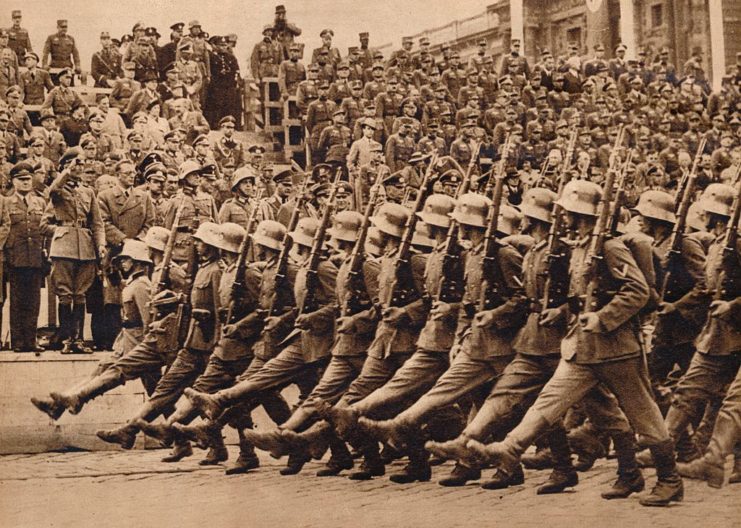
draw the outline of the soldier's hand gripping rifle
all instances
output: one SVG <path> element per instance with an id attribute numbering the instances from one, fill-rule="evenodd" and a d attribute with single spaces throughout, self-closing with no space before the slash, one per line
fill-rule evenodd
<path id="1" fill-rule="evenodd" d="M 411 273 L 410 265 L 412 241 L 418 218 L 416 213 L 420 212 L 431 187 L 431 175 L 438 162 L 438 154 L 434 153 L 427 168 L 411 212 L 404 229 L 401 241 L 398 248 L 394 266 L 394 273 L 391 286 L 388 291 L 391 292 L 391 299 L 381 301 L 384 306 L 402 307 L 411 302 L 413 293 L 408 289 L 399 288 L 399 284 L 410 284 L 403 279 L 402 275 Z"/>
<path id="2" fill-rule="evenodd" d="M 362 283 L 363 279 L 363 263 L 365 259 L 365 252 L 364 247 L 370 225 L 370 218 L 374 211 L 376 203 L 380 195 L 381 182 L 378 178 L 370 190 L 370 196 L 364 214 L 359 233 L 351 254 L 348 276 L 348 282 L 351 293 L 350 300 L 343 308 L 341 316 L 345 317 L 350 316 L 368 308 L 368 304 L 360 302 L 362 298 L 366 297 L 365 292 L 365 288 Z"/>
<path id="3" fill-rule="evenodd" d="M 459 275 L 456 272 L 460 265 L 460 249 L 458 241 L 459 224 L 454 220 L 452 220 L 446 236 L 445 247 L 441 266 L 442 268 L 441 279 L 438 284 L 436 293 L 434 292 L 433 299 L 448 303 L 459 301 L 461 297 L 454 280 Z M 468 192 L 471 182 L 473 168 L 478 161 L 479 153 L 481 146 L 481 142 L 477 142 L 472 149 L 472 155 L 461 183 L 456 192 L 456 199 Z"/>
<path id="4" fill-rule="evenodd" d="M 243 297 L 246 287 L 244 280 L 247 266 L 248 255 L 251 244 L 251 234 L 254 229 L 259 202 L 262 197 L 264 191 L 261 187 L 255 197 L 254 204 L 246 225 L 246 234 L 239 248 L 235 272 L 235 278 L 232 285 L 229 304 L 227 312 L 226 323 L 231 324 L 235 322 L 235 317 L 239 317 L 242 307 L 243 301 Z"/>
<path id="5" fill-rule="evenodd" d="M 309 255 L 306 274 L 305 293 L 302 304 L 298 307 L 298 316 L 313 312 L 318 309 L 316 296 L 318 283 L 318 269 L 320 264 L 327 231 L 330 221 L 331 214 L 335 206 L 336 194 L 342 173 L 342 169 L 338 168 L 323 212 L 321 220 L 313 239 L 311 250 Z"/>
<path id="6" fill-rule="evenodd" d="M 487 187 L 492 187 L 492 204 L 488 212 L 487 225 L 483 243 L 482 276 L 482 284 L 478 301 L 478 312 L 494 308 L 503 300 L 501 296 L 497 295 L 499 286 L 505 284 L 499 272 L 499 267 L 496 261 L 500 244 L 497 240 L 498 225 L 503 194 L 507 158 L 511 147 L 511 136 L 508 135 L 503 147 L 501 159 L 497 171 L 490 176 L 489 183 L 494 178 L 493 188 L 490 183 Z"/>
<path id="7" fill-rule="evenodd" d="M 679 202 L 676 213 L 676 221 L 670 237 L 669 249 L 665 265 L 664 275 L 659 292 L 659 300 L 663 301 L 668 293 L 667 289 L 672 275 L 676 270 L 682 250 L 684 233 L 686 228 L 687 217 L 690 206 L 694 198 L 694 194 L 697 177 L 697 169 L 705 148 L 707 138 L 703 137 L 700 142 L 691 168 L 684 178 L 684 183 L 681 187 L 681 196 L 678 196 Z"/>

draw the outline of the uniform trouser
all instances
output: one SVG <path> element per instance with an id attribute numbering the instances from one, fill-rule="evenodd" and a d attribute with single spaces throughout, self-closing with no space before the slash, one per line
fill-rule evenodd
<path id="1" fill-rule="evenodd" d="M 393 375 L 388 382 L 352 406 L 359 414 L 372 416 L 375 410 L 381 407 L 394 407 L 411 405 L 417 398 L 434 386 L 439 377 L 447 370 L 450 365 L 448 352 L 433 351 L 418 349 Z"/>
<path id="2" fill-rule="evenodd" d="M 437 381 L 434 386 L 411 406 L 399 415 L 398 419 L 406 423 L 417 424 L 423 421 L 427 415 L 431 412 L 453 404 L 462 398 L 468 395 L 484 384 L 498 378 L 512 358 L 512 355 L 502 356 L 496 356 L 486 359 L 473 359 L 467 351 L 463 349 L 454 359 L 449 368 Z"/>
<path id="3" fill-rule="evenodd" d="M 712 355 L 697 353 L 693 358 L 688 370 L 680 380 L 674 393 L 673 402 L 666 419 L 669 431 L 675 438 L 690 422 L 696 423 L 702 416 L 709 401 L 724 398 L 731 389 L 725 390 L 734 380 L 741 364 L 741 352 L 728 355 Z"/>
<path id="4" fill-rule="evenodd" d="M 234 404 L 251 397 L 258 393 L 276 389 L 280 390 L 293 383 L 297 383 L 302 390 L 309 394 L 318 381 L 319 375 L 329 358 L 324 358 L 309 363 L 305 361 L 300 340 L 288 345 L 275 357 L 266 362 L 261 368 L 232 387 L 219 392 L 229 403 Z M 305 391 L 310 385 L 311 389 Z"/>
<path id="5" fill-rule="evenodd" d="M 527 414 L 534 413 L 540 415 L 551 425 L 560 420 L 571 406 L 580 401 L 594 388 L 601 383 L 614 394 L 634 431 L 641 436 L 647 445 L 657 445 L 669 439 L 661 414 L 653 398 L 649 379 L 641 356 L 596 364 L 582 364 L 561 360 L 553 376 L 546 384 Z M 526 419 L 511 433 L 515 435 L 524 432 L 517 430 L 525 423 L 534 423 Z"/>
<path id="6" fill-rule="evenodd" d="M 303 403 L 298 407 L 289 420 L 282 424 L 283 429 L 297 430 L 306 426 L 308 421 L 316 417 L 317 405 L 320 400 L 334 405 L 347 390 L 350 385 L 361 373 L 366 356 L 333 356 L 318 383 Z"/>
<path id="7" fill-rule="evenodd" d="M 361 400 L 382 386 L 392 378 L 394 374 L 411 356 L 412 352 L 404 353 L 393 353 L 384 358 L 380 358 L 373 356 L 368 356 L 364 363 L 360 374 L 350 385 L 345 393 L 340 399 L 337 404 L 338 406 L 347 407 Z"/>
<path id="8" fill-rule="evenodd" d="M 150 421 L 154 419 L 166 409 L 175 404 L 186 388 L 190 387 L 205 370 L 209 360 L 210 351 L 203 351 L 187 349 L 181 349 L 170 367 L 158 383 L 156 389 L 143 408 L 142 417 Z"/>
<path id="9" fill-rule="evenodd" d="M 713 434 L 713 441 L 711 445 L 715 444 L 719 452 L 718 455 L 723 458 L 729 454 L 735 443 L 736 449 L 736 457 L 738 460 L 741 441 L 741 369 L 737 369 L 734 379 L 729 388 L 718 413 L 718 417 Z"/>
<path id="10" fill-rule="evenodd" d="M 225 360 L 216 356 L 212 355 L 209 359 L 205 370 L 195 381 L 192 386 L 194 390 L 207 393 L 214 393 L 218 391 L 232 386 L 238 376 L 244 372 L 248 367 L 253 358 L 250 355 L 233 360 Z M 179 423 L 188 424 L 199 415 L 199 412 L 188 402 L 169 417 L 168 423 Z"/>
<path id="11" fill-rule="evenodd" d="M 97 270 L 97 265 L 95 261 L 84 261 L 62 258 L 52 258 L 51 281 L 53 292 L 58 298 L 60 304 L 64 304 L 68 305 L 85 303 L 85 294 L 92 284 L 96 276 Z"/>
<path id="12" fill-rule="evenodd" d="M 662 346 L 653 348 L 649 357 L 649 372 L 652 383 L 659 385 L 665 384 L 670 373 L 678 366 L 681 374 L 685 373 L 689 367 L 691 361 L 695 350 L 694 343 L 690 342 L 671 346 Z"/>
<path id="13" fill-rule="evenodd" d="M 36 333 L 40 307 L 40 291 L 44 280 L 42 268 L 18 267 L 7 266 L 7 273 L 9 285 L 11 342 L 13 348 L 31 349 L 36 345 Z"/>
<path id="14" fill-rule="evenodd" d="M 148 376 L 160 376 L 162 368 L 167 363 L 167 359 L 166 355 L 158 350 L 154 342 L 149 340 L 145 337 L 143 341 L 127 353 L 118 359 L 106 369 L 114 369 L 119 372 L 123 380 L 127 381 Z"/>

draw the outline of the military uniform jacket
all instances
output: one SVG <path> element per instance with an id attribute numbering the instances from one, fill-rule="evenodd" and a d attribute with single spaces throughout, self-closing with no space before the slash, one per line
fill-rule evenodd
<path id="1" fill-rule="evenodd" d="M 705 271 L 705 251 L 700 242 L 695 238 L 683 236 L 681 252 L 671 273 L 664 298 L 664 302 L 673 304 L 677 310 L 665 316 L 659 315 L 656 322 L 656 327 L 653 338 L 653 344 L 660 346 L 672 346 L 691 342 L 696 338 L 706 319 L 708 311 L 709 297 L 707 293 Z M 663 284 L 667 268 L 667 260 L 671 236 L 661 240 L 655 240 L 654 245 L 655 256 L 659 261 L 657 283 Z"/>
<path id="2" fill-rule="evenodd" d="M 597 306 L 587 309 L 597 314 L 601 325 L 601 331 L 589 333 L 583 331 L 576 318 L 572 321 L 567 335 L 562 344 L 562 357 L 567 360 L 585 364 L 598 363 L 638 356 L 641 351 L 637 335 L 637 325 L 636 316 L 649 299 L 649 289 L 644 276 L 625 244 L 615 238 L 605 242 L 602 254 L 597 266 Z M 570 268 L 569 299 L 583 299 L 588 287 L 587 279 L 584 275 L 590 237 L 584 237 L 576 243 L 572 250 Z"/>
<path id="3" fill-rule="evenodd" d="M 368 260 L 367 254 L 362 266 L 362 288 L 351 284 L 350 268 L 351 256 L 347 256 L 341 264 L 337 273 L 336 286 L 336 295 L 340 315 L 350 313 L 350 308 L 353 304 L 361 310 L 350 315 L 352 319 L 355 332 L 337 334 L 335 345 L 331 352 L 333 356 L 361 356 L 366 354 L 367 350 L 374 338 L 374 334 L 377 326 L 377 313 L 373 306 L 378 294 L 378 275 L 380 268 L 379 261 L 374 259 Z"/>
<path id="4" fill-rule="evenodd" d="M 145 272 L 142 271 L 128 278 L 121 294 L 121 306 L 122 328 L 113 345 L 113 350 L 118 358 L 127 353 L 143 340 L 145 332 L 150 322 L 149 302 L 150 302 L 151 283 Z"/>
<path id="5" fill-rule="evenodd" d="M 244 147 L 241 143 L 233 139 L 228 139 L 223 136 L 214 142 L 213 149 L 214 159 L 221 169 L 227 160 L 232 160 L 237 168 L 242 167 L 245 163 Z"/>
<path id="6" fill-rule="evenodd" d="M 46 203 L 42 198 L 31 193 L 26 195 L 26 202 L 19 193 L 14 193 L 5 199 L 5 207 L 9 215 L 9 230 L 4 250 L 6 264 L 11 267 L 24 268 L 41 268 L 43 264 L 43 236 L 41 228 L 41 222 Z"/>
<path id="7" fill-rule="evenodd" d="M 305 67 L 302 63 L 289 60 L 285 60 L 280 64 L 278 72 L 278 81 L 280 90 L 282 94 L 295 95 L 298 83 L 306 79 L 306 72 Z"/>
<path id="8" fill-rule="evenodd" d="M 429 316 L 419 336 L 417 343 L 419 349 L 437 352 L 447 352 L 453 346 L 460 302 L 451 302 L 453 308 L 448 315 L 440 319 L 434 319 Z M 433 302 L 437 300 L 437 293 L 440 284 L 443 279 L 443 266 L 445 255 L 445 242 L 437 245 L 431 254 L 427 257 L 424 277 L 426 293 Z M 463 261 L 462 248 L 457 249 L 460 256 L 453 276 L 446 276 L 450 289 L 460 298 L 463 292 Z"/>
<path id="9" fill-rule="evenodd" d="M 82 102 L 78 94 L 70 88 L 61 86 L 55 86 L 47 95 L 42 105 L 42 109 L 48 108 L 52 108 L 56 117 L 70 115 L 74 106 Z"/>
<path id="10" fill-rule="evenodd" d="M 112 89 L 110 96 L 111 106 L 118 108 L 122 113 L 127 107 L 130 99 L 134 93 L 141 89 L 141 86 L 139 82 L 133 79 L 122 78 L 116 80 Z"/>
<path id="11" fill-rule="evenodd" d="M 300 344 L 305 362 L 310 363 L 321 359 L 329 355 L 334 342 L 334 325 L 336 316 L 337 302 L 336 291 L 337 267 L 329 260 L 322 260 L 319 265 L 316 274 L 314 296 L 318 308 L 312 312 L 303 312 L 312 319 L 308 329 L 294 329 L 286 340 L 290 340 L 295 336 L 300 336 Z M 297 305 L 300 309 L 304 304 L 307 293 L 308 258 L 297 270 L 294 286 L 294 295 Z"/>
<path id="12" fill-rule="evenodd" d="M 385 150 L 386 164 L 390 169 L 392 173 L 400 170 L 408 164 L 408 160 L 410 159 L 416 148 L 414 139 L 411 135 L 403 136 L 397 133 L 389 137 L 386 143 Z"/>
<path id="13" fill-rule="evenodd" d="M 263 332 L 263 339 L 255 346 L 255 356 L 264 360 L 268 360 L 275 356 L 280 350 L 278 346 L 288 335 L 293 328 L 296 302 L 294 295 L 294 285 L 296 281 L 298 266 L 289 258 L 286 268 L 286 274 L 282 284 L 276 284 L 276 277 L 277 271 L 276 267 L 277 257 L 264 264 L 258 302 L 260 310 L 270 310 L 273 306 L 282 308 L 276 315 L 279 319 L 278 323 L 270 333 Z M 264 321 L 265 313 L 260 316 Z M 245 323 L 240 322 L 241 327 Z"/>
<path id="14" fill-rule="evenodd" d="M 28 31 L 24 28 L 11 27 L 7 29 L 9 39 L 8 41 L 8 45 L 15 53 L 17 57 L 22 58 L 24 57 L 26 53 L 33 51 Z"/>
<path id="15" fill-rule="evenodd" d="M 317 82 L 311 78 L 303 81 L 298 84 L 296 92 L 296 102 L 298 107 L 302 112 L 306 112 L 310 103 L 318 98 Z"/>
<path id="16" fill-rule="evenodd" d="M 45 70 L 47 65 L 52 68 L 62 68 L 73 67 L 73 60 L 75 68 L 80 68 L 80 60 L 79 53 L 74 38 L 67 34 L 63 35 L 57 34 L 48 35 L 45 43 L 42 55 L 42 66 Z M 47 61 L 49 56 L 51 56 L 51 62 Z M 72 60 L 69 59 L 72 55 Z"/>
<path id="17" fill-rule="evenodd" d="M 66 144 L 61 133 L 55 130 L 50 132 L 45 129 L 41 129 L 35 133 L 41 136 L 45 142 L 44 152 L 43 155 L 56 164 L 63 154 L 66 148 Z"/>
<path id="18" fill-rule="evenodd" d="M 171 229 L 174 221 L 176 212 L 182 201 L 183 209 L 176 234 L 173 256 L 173 260 L 180 262 L 186 261 L 190 258 L 193 246 L 193 241 L 190 235 L 195 232 L 200 224 L 207 221 L 216 221 L 218 213 L 212 196 L 200 192 L 192 194 L 181 191 L 172 197 L 165 213 L 165 227 Z"/>
<path id="19" fill-rule="evenodd" d="M 20 73 L 19 78 L 20 86 L 24 95 L 24 104 L 33 105 L 39 105 L 43 103 L 45 98 L 45 94 L 55 88 L 48 71 L 37 68 L 33 71 L 27 70 Z"/>
<path id="20" fill-rule="evenodd" d="M 101 214 L 105 226 L 106 240 L 110 246 L 120 246 L 126 238 L 133 239 L 143 239 L 148 229 L 155 224 L 156 214 L 151 199 L 144 189 L 132 187 L 126 191 L 120 186 L 115 186 L 100 193 L 98 198 Z"/>
<path id="21" fill-rule="evenodd" d="M 201 262 L 194 279 L 191 294 L 191 305 L 193 310 L 207 310 L 210 314 L 200 322 L 191 317 L 189 332 L 184 347 L 195 351 L 210 352 L 219 340 L 221 325 L 218 318 L 220 307 L 219 294 L 219 287 L 223 270 L 223 264 L 217 259 L 213 259 L 206 262 Z"/>
<path id="22" fill-rule="evenodd" d="M 397 326 L 393 325 L 381 320 L 378 325 L 374 339 L 369 348 L 368 352 L 369 356 L 382 359 L 396 353 L 411 353 L 415 350 L 418 332 L 423 325 L 427 315 L 427 310 L 425 301 L 424 272 L 426 261 L 426 255 L 420 254 L 412 254 L 409 264 L 410 268 L 397 285 L 397 290 L 407 292 L 409 301 L 403 308 L 405 315 Z M 379 289 L 378 294 L 378 304 L 382 309 L 391 305 L 392 296 L 396 293 L 391 289 L 394 280 L 397 249 L 389 250 L 381 257 L 378 276 Z"/>
<path id="23" fill-rule="evenodd" d="M 273 40 L 267 42 L 264 40 L 255 45 L 252 52 L 250 61 L 251 71 L 254 79 L 260 80 L 266 77 L 276 77 L 279 66 L 283 59 L 283 51 L 280 43 Z"/>
<path id="24" fill-rule="evenodd" d="M 93 54 L 91 61 L 91 74 L 95 82 L 95 86 L 100 87 L 109 88 L 108 81 L 114 82 L 117 78 L 123 77 L 122 64 L 122 57 L 114 48 L 107 48 L 99 51 Z"/>
<path id="25" fill-rule="evenodd" d="M 731 308 L 728 313 L 720 317 L 709 317 L 695 343 L 698 352 L 710 355 L 727 355 L 741 352 L 741 239 L 737 240 L 735 251 L 724 256 L 724 235 L 720 235 L 710 247 L 707 254 L 706 277 L 706 282 L 708 289 L 711 294 L 731 303 Z M 725 266 L 723 260 L 727 259 Z"/>
<path id="26" fill-rule="evenodd" d="M 73 189 L 60 185 L 60 175 L 50 187 L 50 200 L 46 208 L 42 222 L 42 231 L 46 235 L 52 234 L 49 256 L 53 258 L 61 258 L 84 261 L 97 260 L 97 248 L 105 245 L 105 232 L 97 200 L 93 190 L 84 186 L 79 186 Z"/>
<path id="27" fill-rule="evenodd" d="M 227 199 L 219 210 L 219 223 L 232 222 L 246 228 L 253 206 L 246 198 L 240 196 Z"/>
<path id="28" fill-rule="evenodd" d="M 484 280 L 484 246 L 483 242 L 467 251 L 464 271 L 465 287 L 462 300 L 462 308 L 459 312 L 456 333 L 456 341 L 463 341 L 468 336 L 467 353 L 472 359 L 485 360 L 495 357 L 513 355 L 512 340 L 521 326 L 524 312 L 521 300 L 521 287 L 518 282 L 522 274 L 522 255 L 512 246 L 502 243 L 499 248 L 495 261 L 496 270 L 487 270 L 499 276 L 503 282 L 492 284 L 496 289 L 492 301 L 495 316 L 492 326 L 482 328 L 473 324 L 473 317 L 479 304 Z"/>
<path id="29" fill-rule="evenodd" d="M 261 272 L 257 266 L 253 265 L 246 268 L 242 282 L 244 288 L 240 295 L 240 312 L 233 314 L 233 319 L 243 320 L 243 316 L 253 315 L 251 326 L 248 331 L 249 325 L 243 324 L 241 331 L 229 337 L 221 337 L 212 354 L 225 361 L 235 361 L 252 355 L 252 349 L 260 334 L 261 324 L 254 315 L 260 291 Z M 218 291 L 220 311 L 220 320 L 225 323 L 230 304 L 233 298 L 232 291 L 236 275 L 237 269 L 236 261 L 224 269 Z"/>
<path id="30" fill-rule="evenodd" d="M 326 150 L 325 161 L 329 162 L 333 161 L 345 163 L 350 150 L 349 148 L 352 140 L 352 134 L 349 128 L 343 125 L 332 125 L 323 129 L 319 139 L 318 149 L 324 151 Z"/>
<path id="31" fill-rule="evenodd" d="M 549 326 L 543 326 L 539 324 L 542 308 L 542 301 L 544 296 L 548 270 L 547 251 L 547 242 L 543 240 L 537 244 L 533 245 L 524 257 L 522 266 L 523 272 L 523 291 L 528 315 L 525 324 L 518 333 L 513 344 L 515 351 L 521 354 L 539 356 L 556 355 L 560 354 L 560 343 L 566 333 L 567 326 L 566 313 L 566 290 L 568 286 L 568 258 L 558 259 L 553 267 L 551 285 L 551 292 L 563 291 L 561 295 L 552 295 L 549 299 L 549 308 L 560 308 L 563 312 L 563 317 L 554 324 Z M 560 281 L 560 285 L 553 281 Z"/>

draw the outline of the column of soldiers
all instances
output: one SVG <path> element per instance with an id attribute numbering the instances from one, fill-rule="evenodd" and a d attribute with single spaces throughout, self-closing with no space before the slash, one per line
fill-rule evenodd
<path id="1" fill-rule="evenodd" d="M 131 448 L 139 431 L 173 446 L 168 463 L 193 455 L 193 444 L 209 450 L 203 465 L 225 462 L 224 426 L 237 429 L 241 453 L 227 473 L 246 473 L 260 466 L 255 447 L 289 459 L 281 474 L 298 474 L 309 460 L 332 453 L 320 477 L 348 472 L 353 481 L 383 476 L 390 461 L 407 456 L 409 464 L 389 478 L 398 484 L 431 480 L 434 457 L 456 461 L 440 485 L 460 486 L 494 470 L 481 486 L 491 490 L 524 483 L 527 468 L 553 469 L 539 493 L 559 493 L 578 484 L 579 474 L 615 448 L 618 478 L 602 497 L 619 500 L 646 488 L 641 466 L 654 465 L 658 480 L 640 504 L 661 507 L 683 499 L 682 475 L 720 486 L 724 481 L 723 462 L 739 443 L 739 396 L 741 244 L 738 239 L 741 150 L 738 67 L 725 77 L 723 91 L 711 94 L 698 61 L 692 59 L 679 73 L 662 52 L 651 62 L 643 52 L 638 60 L 604 59 L 604 48 L 583 62 L 575 50 L 557 58 L 546 49 L 531 67 L 514 40 L 498 71 L 484 41 L 466 67 L 457 51 L 443 45 L 443 60 L 433 58 L 424 37 L 417 52 L 410 38 L 388 60 L 368 47 L 367 32 L 344 59 L 326 29 L 308 67 L 302 61 L 301 32 L 278 6 L 274 25 L 265 29 L 250 64 L 258 79 L 277 74 L 283 97 L 295 96 L 307 128 L 313 166 L 273 171 L 263 165 L 261 147 L 244 148 L 234 136 L 235 116 L 205 120 L 198 90 L 215 82 L 213 53 L 209 75 L 203 75 L 204 43 L 198 22 L 189 24 L 190 36 L 173 39 L 176 59 L 158 84 L 142 60 L 122 64 L 110 97 L 89 113 L 66 83 L 75 71 L 63 71 L 46 100 L 40 129 L 27 133 L 10 108 L 0 110 L 9 197 L 1 203 L 14 344 L 17 349 L 36 349 L 33 302 L 48 263 L 59 306 L 60 338 L 64 352 L 88 352 L 80 330 L 90 291 L 99 283 L 98 303 L 118 309 L 96 311 L 115 350 L 85 382 L 31 401 L 54 420 L 131 379 L 141 379 L 150 397 L 122 427 L 97 433 L 102 440 Z M 137 24 L 127 57 L 147 55 L 147 28 Z M 250 413 L 262 404 L 276 427 L 255 431 Z M 298 385 L 301 403 L 292 411 L 280 394 L 287 385 Z M 741 456 L 737 457 L 730 481 L 741 482 Z M 76 145 L 69 144 L 77 121 L 85 125 Z M 120 127 L 114 107 L 133 125 Z M 170 127 L 154 133 L 161 115 Z M 357 469 L 350 448 L 363 456 Z M 172 411 L 182 394 L 186 405 Z"/>

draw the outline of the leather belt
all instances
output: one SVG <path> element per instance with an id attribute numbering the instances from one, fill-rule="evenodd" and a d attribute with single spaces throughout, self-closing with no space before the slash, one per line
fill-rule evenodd
<path id="1" fill-rule="evenodd" d="M 87 228 L 86 224 L 86 220 L 78 220 L 74 221 L 61 221 L 58 226 L 67 227 L 76 227 Z"/>

